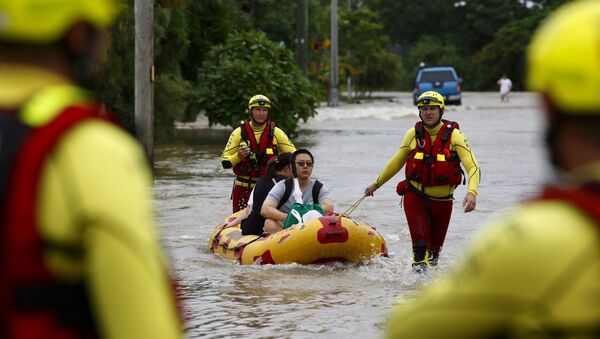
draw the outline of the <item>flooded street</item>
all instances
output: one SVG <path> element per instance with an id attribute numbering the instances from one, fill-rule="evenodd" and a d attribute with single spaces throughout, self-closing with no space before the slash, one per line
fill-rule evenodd
<path id="1" fill-rule="evenodd" d="M 351 216 L 376 228 L 386 239 L 390 254 L 389 258 L 378 258 L 362 265 L 289 265 L 243 266 L 208 253 L 207 241 L 215 226 L 231 213 L 230 193 L 233 181 L 233 172 L 221 168 L 219 158 L 231 129 L 205 127 L 181 130 L 177 137 L 156 147 L 156 203 L 163 242 L 180 281 L 185 300 L 189 338 L 237 337 L 242 338 L 328 338 L 359 335 L 363 338 L 381 338 L 390 306 L 411 297 L 411 293 L 449 271 L 461 259 L 474 235 L 490 220 L 529 196 L 551 177 L 543 148 L 543 124 L 535 94 L 514 92 L 509 103 L 501 103 L 497 92 L 486 93 L 464 93 L 463 106 L 448 106 L 443 118 L 457 121 L 468 139 L 481 167 L 482 175 L 476 210 L 468 214 L 463 213 L 461 205 L 467 186 L 459 186 L 455 194 L 454 210 L 439 266 L 423 275 L 413 273 L 410 267 L 411 247 L 407 223 L 394 187 L 404 176 L 403 170 L 370 197 L 364 200 Z M 399 146 L 407 129 L 413 126 L 418 117 L 410 93 L 388 93 L 389 98 L 353 105 L 344 104 L 336 108 L 320 107 L 318 116 L 302 125 L 302 134 L 293 140 L 296 146 L 309 148 L 315 157 L 314 175 L 330 189 L 336 212 L 343 212 L 362 196 L 365 187 L 372 183 Z"/>

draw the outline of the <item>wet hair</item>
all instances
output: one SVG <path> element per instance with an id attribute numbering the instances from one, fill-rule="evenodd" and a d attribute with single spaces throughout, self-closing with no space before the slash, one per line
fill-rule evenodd
<path id="1" fill-rule="evenodd" d="M 295 179 L 297 177 L 296 164 L 295 166 L 297 154 L 298 155 L 301 154 L 307 154 L 310 156 L 311 160 L 313 163 L 314 165 L 314 158 L 312 154 L 306 149 L 298 149 L 293 153 L 291 161 L 292 165 L 293 164 L 292 168 L 293 176 Z"/>
<path id="2" fill-rule="evenodd" d="M 270 179 L 276 176 L 278 172 L 282 170 L 291 163 L 292 153 L 286 152 L 287 153 L 282 153 L 277 156 L 270 159 L 267 164 L 266 174 Z"/>

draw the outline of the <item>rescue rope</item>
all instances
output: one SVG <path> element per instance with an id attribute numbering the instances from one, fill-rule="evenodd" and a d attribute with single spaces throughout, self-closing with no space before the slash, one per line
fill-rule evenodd
<path id="1" fill-rule="evenodd" d="M 358 206 L 367 196 L 368 195 L 364 195 L 360 198 L 344 212 L 339 215 L 338 216 L 335 222 L 336 223 L 339 221 L 342 216 L 344 216 L 348 217 Z"/>

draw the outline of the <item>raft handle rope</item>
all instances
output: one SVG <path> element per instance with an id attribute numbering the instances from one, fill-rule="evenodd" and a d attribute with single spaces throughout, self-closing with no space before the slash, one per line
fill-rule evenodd
<path id="1" fill-rule="evenodd" d="M 338 216 L 333 224 L 337 224 L 341 217 L 344 216 L 349 217 L 349 216 L 358 206 L 367 196 L 368 195 L 364 195 L 360 198 L 344 212 L 338 215 Z"/>
<path id="2" fill-rule="evenodd" d="M 256 236 L 258 237 L 246 243 L 240 244 L 238 244 L 232 247 L 229 247 L 228 244 L 224 243 L 220 245 L 224 250 L 229 251 L 238 251 L 248 245 L 256 241 L 264 238 L 264 236 Z"/>

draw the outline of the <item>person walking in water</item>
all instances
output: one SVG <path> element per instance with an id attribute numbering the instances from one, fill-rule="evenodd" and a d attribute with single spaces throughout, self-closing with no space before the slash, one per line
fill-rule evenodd
<path id="1" fill-rule="evenodd" d="M 512 89 L 512 81 L 508 78 L 507 74 L 503 74 L 499 80 L 497 82 L 498 87 L 499 85 L 500 97 L 502 102 L 509 102 L 509 95 Z"/>
<path id="2" fill-rule="evenodd" d="M 106 29 L 117 15 L 119 3 L 109 0 L 1 0 L 0 5 L 0 251 L 0 338 L 180 338 L 184 334 L 166 261 L 159 242 L 153 214 L 153 205 L 149 196 L 152 180 L 147 159 L 138 142 L 111 119 L 103 105 L 94 100 L 93 94 L 78 85 L 92 79 L 93 71 L 107 50 Z"/>
<path id="3" fill-rule="evenodd" d="M 592 0 L 570 2 L 552 13 L 534 34 L 526 53 L 526 83 L 529 90 L 539 92 L 546 121 L 546 145 L 548 157 L 555 169 L 558 181 L 542 190 L 536 197 L 523 203 L 512 212 L 485 228 L 485 232 L 479 235 L 464 261 L 458 264 L 452 275 L 432 284 L 415 300 L 395 308 L 388 324 L 387 338 L 600 338 L 600 332 L 600 182 L 600 137 L 597 131 L 600 127 L 600 85 L 600 27 L 594 24 L 586 25 L 581 23 L 596 23 L 600 17 L 600 2 Z"/>
<path id="4" fill-rule="evenodd" d="M 456 122 L 443 120 L 444 100 L 440 94 L 434 91 L 426 91 L 418 97 L 417 104 L 421 120 L 405 134 L 403 143 L 374 182 L 366 188 L 364 194 L 370 196 L 405 166 L 406 178 L 397 185 L 397 193 L 403 197 L 403 205 L 411 236 L 413 251 L 413 265 L 419 269 L 437 265 L 439 256 L 443 246 L 451 216 L 454 190 L 463 180 L 464 174 L 460 164 L 462 163 L 468 174 L 468 190 L 462 202 L 465 213 L 475 210 L 477 191 L 480 180 L 480 168 L 466 138 Z"/>
<path id="5" fill-rule="evenodd" d="M 268 120 L 272 102 L 265 95 L 255 95 L 248 101 L 248 108 L 249 120 L 243 121 L 231 134 L 221 157 L 222 166 L 226 169 L 231 168 L 236 176 L 232 191 L 232 207 L 234 213 L 246 207 L 249 197 L 259 178 L 265 174 L 268 160 L 276 156 L 280 153 L 293 153 L 296 149 L 286 134 L 272 121 Z"/>

